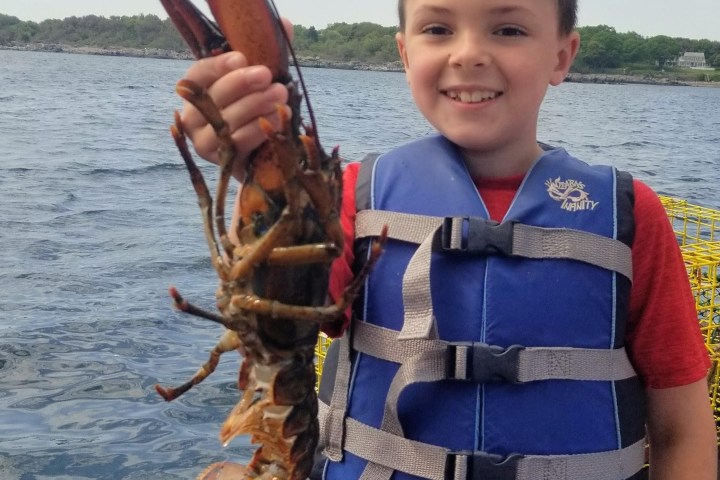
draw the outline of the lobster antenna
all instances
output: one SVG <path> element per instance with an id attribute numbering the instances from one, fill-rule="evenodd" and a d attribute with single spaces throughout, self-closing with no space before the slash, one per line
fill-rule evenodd
<path id="1" fill-rule="evenodd" d="M 276 19 L 279 24 L 282 35 L 286 42 L 290 55 L 293 60 L 294 66 L 298 76 L 298 80 L 302 89 L 302 95 L 305 100 L 313 131 L 313 135 L 316 143 L 319 149 L 322 149 L 320 144 L 317 126 L 314 113 L 307 91 L 303 76 L 298 64 L 297 57 L 292 46 L 290 39 L 282 23 L 280 15 L 276 6 L 273 0 L 268 0 Z"/>

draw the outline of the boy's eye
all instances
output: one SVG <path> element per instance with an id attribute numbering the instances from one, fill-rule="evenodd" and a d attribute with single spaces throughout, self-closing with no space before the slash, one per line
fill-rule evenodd
<path id="1" fill-rule="evenodd" d="M 448 35 L 451 33 L 449 29 L 445 27 L 438 25 L 431 25 L 422 29 L 422 33 L 432 35 Z"/>
<path id="2" fill-rule="evenodd" d="M 524 36 L 526 33 L 522 29 L 518 27 L 509 26 L 505 27 L 496 30 L 495 34 L 501 36 Z"/>

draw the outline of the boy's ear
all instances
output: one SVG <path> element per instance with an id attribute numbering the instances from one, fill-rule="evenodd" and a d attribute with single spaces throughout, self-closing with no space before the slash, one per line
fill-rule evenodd
<path id="1" fill-rule="evenodd" d="M 400 57 L 403 63 L 405 71 L 407 71 L 409 67 L 404 34 L 401 32 L 397 32 L 395 36 L 396 43 Z"/>
<path id="2" fill-rule="evenodd" d="M 560 84 L 564 81 L 575 58 L 579 50 L 580 42 L 580 34 L 574 31 L 560 39 L 556 65 L 551 77 L 550 84 L 556 86 Z"/>

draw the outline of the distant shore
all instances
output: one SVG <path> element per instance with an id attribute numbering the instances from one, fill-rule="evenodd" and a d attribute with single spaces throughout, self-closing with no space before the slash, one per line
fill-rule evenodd
<path id="1" fill-rule="evenodd" d="M 143 49 L 129 48 L 104 48 L 84 46 L 75 46 L 56 44 L 15 44 L 11 45 L 0 45 L 0 49 L 22 51 L 48 52 L 93 55 L 131 57 L 182 60 L 193 60 L 192 55 L 188 52 L 180 52 L 173 50 L 150 48 Z M 634 84 L 672 86 L 687 86 L 720 87 L 720 82 L 709 82 L 681 81 L 671 76 L 644 76 L 591 73 L 590 74 L 570 73 L 565 81 L 574 83 L 615 84 Z M 400 61 L 381 64 L 373 64 L 357 61 L 337 61 L 325 60 L 318 57 L 299 57 L 298 62 L 302 67 L 391 72 L 403 72 L 403 67 Z"/>
<path id="2" fill-rule="evenodd" d="M 104 48 L 85 46 L 74 46 L 62 44 L 16 44 L 10 45 L 0 45 L 0 49 L 22 51 L 81 54 L 108 56 L 139 57 L 161 59 L 192 60 L 193 58 L 189 52 L 179 52 L 172 50 L 152 48 L 140 49 L 133 48 L 115 47 Z"/>
<path id="3" fill-rule="evenodd" d="M 653 76 L 602 74 L 590 74 L 570 73 L 565 81 L 572 83 L 617 84 L 634 84 L 649 85 L 672 86 L 687 86 L 720 87 L 720 82 L 708 82 L 686 81 L 678 80 L 672 77 Z"/>

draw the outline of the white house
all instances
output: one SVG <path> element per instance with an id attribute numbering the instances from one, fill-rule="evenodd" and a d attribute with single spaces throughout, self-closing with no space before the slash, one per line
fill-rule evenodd
<path id="1" fill-rule="evenodd" d="M 681 67 L 692 68 L 707 68 L 704 52 L 685 52 L 682 56 L 677 59 L 677 65 Z"/>

